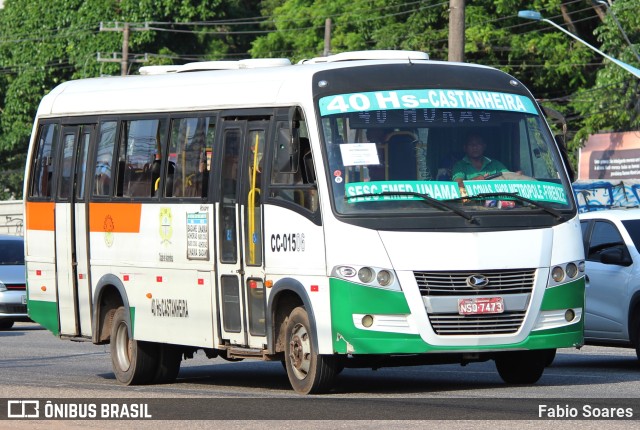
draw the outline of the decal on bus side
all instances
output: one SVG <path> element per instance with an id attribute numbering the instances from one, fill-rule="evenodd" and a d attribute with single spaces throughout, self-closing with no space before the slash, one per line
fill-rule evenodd
<path id="1" fill-rule="evenodd" d="M 305 243 L 305 233 L 284 233 L 282 234 L 272 234 L 270 239 L 271 247 L 272 252 L 304 252 L 306 244 Z"/>
<path id="2" fill-rule="evenodd" d="M 194 213 L 187 213 L 187 258 L 190 260 L 209 260 L 209 247 L 208 212 L 196 212 Z"/>
<path id="3" fill-rule="evenodd" d="M 188 301 L 184 299 L 159 299 L 153 298 L 151 302 L 151 312 L 153 316 L 160 317 L 168 317 L 187 318 L 189 317 L 188 306 Z"/>

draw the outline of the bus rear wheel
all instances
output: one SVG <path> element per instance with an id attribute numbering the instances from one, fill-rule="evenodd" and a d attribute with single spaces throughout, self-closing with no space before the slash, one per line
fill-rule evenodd
<path id="1" fill-rule="evenodd" d="M 118 381 L 126 385 L 133 385 L 146 384 L 152 382 L 158 368 L 157 353 L 157 345 L 151 343 L 134 340 L 129 337 L 130 329 L 129 324 L 129 320 L 126 316 L 125 307 L 119 307 L 114 314 L 112 322 L 110 342 L 110 348 L 113 371 Z"/>
<path id="2" fill-rule="evenodd" d="M 167 344 L 157 344 L 158 353 L 157 368 L 153 379 L 153 383 L 161 384 L 174 382 L 178 375 L 182 358 L 182 351 L 178 346 Z"/>
<path id="3" fill-rule="evenodd" d="M 285 361 L 288 377 L 293 389 L 300 394 L 317 394 L 329 391 L 332 387 L 337 374 L 337 365 L 335 357 L 317 354 L 308 314 L 303 307 L 296 307 L 290 314 L 286 327 Z"/>
<path id="4" fill-rule="evenodd" d="M 537 382 L 542 375 L 551 355 L 553 350 L 535 350 L 533 351 L 522 351 L 506 352 L 495 358 L 496 367 L 499 374 L 503 381 L 509 384 L 532 384 Z"/>

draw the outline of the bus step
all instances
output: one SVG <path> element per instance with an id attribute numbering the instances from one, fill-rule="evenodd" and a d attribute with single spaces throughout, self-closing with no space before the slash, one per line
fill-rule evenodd
<path id="1" fill-rule="evenodd" d="M 92 341 L 91 337 L 84 337 L 72 335 L 60 335 L 60 338 L 63 339 L 69 340 L 75 342 L 90 342 Z"/>
<path id="2" fill-rule="evenodd" d="M 262 357 L 266 354 L 266 350 L 255 348 L 243 348 L 235 347 L 227 349 L 227 356 L 230 358 L 255 358 Z"/>

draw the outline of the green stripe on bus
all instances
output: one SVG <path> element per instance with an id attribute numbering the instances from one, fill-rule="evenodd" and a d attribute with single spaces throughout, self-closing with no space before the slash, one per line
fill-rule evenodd
<path id="1" fill-rule="evenodd" d="M 413 334 L 393 333 L 363 330 L 356 328 L 353 322 L 353 314 L 362 314 L 409 315 L 410 311 L 403 293 L 368 287 L 338 279 L 330 279 L 332 328 L 333 332 L 333 348 L 336 353 L 378 354 L 412 352 L 426 352 L 429 348 L 422 340 L 419 335 Z"/>
<path id="2" fill-rule="evenodd" d="M 59 320 L 58 307 L 56 302 L 29 300 L 28 303 L 28 314 L 31 319 L 53 333 L 54 335 L 59 336 Z"/>
<path id="3" fill-rule="evenodd" d="M 546 289 L 542 304 L 541 305 L 541 310 L 552 310 L 572 308 L 584 308 L 585 302 L 585 278 L 583 277 L 574 281 Z"/>
<path id="4" fill-rule="evenodd" d="M 130 314 L 131 330 L 131 335 L 135 340 L 135 330 L 134 332 L 135 324 L 135 307 L 130 307 L 129 310 Z"/>

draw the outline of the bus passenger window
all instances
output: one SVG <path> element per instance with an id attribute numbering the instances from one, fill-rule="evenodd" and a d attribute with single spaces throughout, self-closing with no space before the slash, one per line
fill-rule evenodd
<path id="1" fill-rule="evenodd" d="M 165 185 L 165 196 L 170 197 L 207 197 L 209 172 L 211 167 L 211 160 L 213 140 L 215 133 L 215 118 L 203 117 L 201 118 L 184 118 L 172 120 L 169 154 L 169 163 Z"/>
<path id="2" fill-rule="evenodd" d="M 162 158 L 167 120 L 138 120 L 125 122 L 121 140 L 120 139 L 118 180 L 122 182 L 122 197 L 151 197 L 155 195 L 160 183 L 160 175 L 152 181 L 154 166 L 162 162 Z"/>
<path id="3" fill-rule="evenodd" d="M 117 122 L 113 121 L 101 123 L 98 139 L 94 178 L 94 196 L 110 196 L 112 183 L 112 164 L 116 138 Z"/>
<path id="4" fill-rule="evenodd" d="M 54 167 L 52 161 L 57 151 L 57 133 L 58 129 L 57 124 L 48 124 L 40 126 L 37 147 L 33 161 L 33 173 L 31 177 L 30 192 L 30 197 L 47 198 L 51 197 L 53 171 Z"/>

